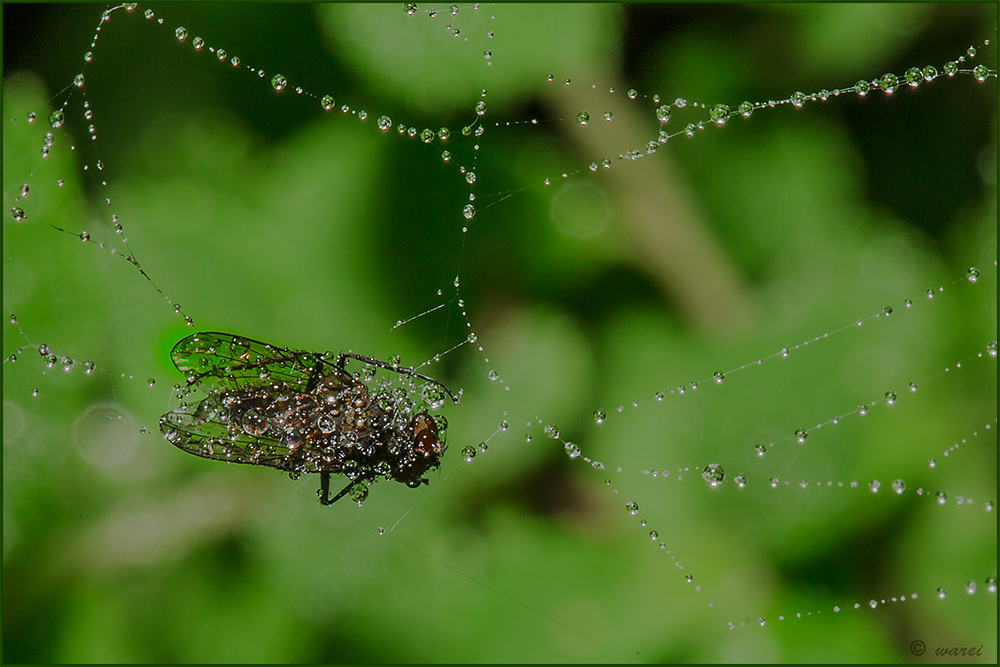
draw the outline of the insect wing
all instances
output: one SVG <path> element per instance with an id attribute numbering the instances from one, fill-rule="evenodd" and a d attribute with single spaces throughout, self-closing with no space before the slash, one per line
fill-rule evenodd
<path id="1" fill-rule="evenodd" d="M 188 336 L 177 343 L 171 351 L 171 358 L 177 369 L 183 373 L 189 385 L 201 381 L 210 383 L 219 382 L 227 386 L 239 388 L 264 382 L 281 382 L 298 391 L 309 392 L 322 376 L 336 374 L 335 357 L 329 353 L 320 354 L 283 348 L 240 336 L 215 332 L 203 332 Z"/>
<path id="2" fill-rule="evenodd" d="M 160 429 L 165 438 L 180 449 L 200 457 L 216 460 L 254 465 L 262 465 L 287 470 L 295 469 L 294 457 L 290 448 L 268 437 L 251 435 L 234 430 L 224 417 L 227 413 L 222 404 L 221 394 L 212 394 L 193 406 L 182 407 L 163 415 L 160 420 Z"/>

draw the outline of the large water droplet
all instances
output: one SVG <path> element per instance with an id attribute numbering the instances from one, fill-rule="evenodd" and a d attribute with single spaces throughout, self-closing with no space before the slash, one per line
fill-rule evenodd
<path id="1" fill-rule="evenodd" d="M 887 95 L 893 93 L 898 86 L 899 81 L 897 76 L 891 73 L 886 73 L 879 80 L 879 86 Z"/>
<path id="2" fill-rule="evenodd" d="M 286 78 L 280 74 L 276 74 L 272 77 L 271 82 L 272 88 L 278 92 L 284 90 L 288 83 Z M 361 485 L 356 485 L 352 488 L 356 488 Z"/>
<path id="3" fill-rule="evenodd" d="M 721 485 L 725 478 L 725 471 L 721 465 L 713 463 L 705 466 L 702 472 L 702 478 L 710 488 L 716 488 Z"/>
<path id="4" fill-rule="evenodd" d="M 638 514 L 639 509 L 639 505 L 636 503 L 631 501 L 626 504 L 627 511 L 630 515 L 634 515 Z"/>
<path id="5" fill-rule="evenodd" d="M 720 126 L 726 123 L 731 114 L 730 108 L 724 104 L 715 104 L 710 111 L 711 120 Z"/>
<path id="6" fill-rule="evenodd" d="M 187 35 L 187 30 L 183 26 L 179 26 L 179 27 L 175 29 L 175 35 L 178 40 L 182 42 L 186 39 Z"/>
<path id="7" fill-rule="evenodd" d="M 586 126 L 589 121 L 590 116 L 588 112 L 583 111 L 577 114 L 576 118 L 580 125 Z"/>

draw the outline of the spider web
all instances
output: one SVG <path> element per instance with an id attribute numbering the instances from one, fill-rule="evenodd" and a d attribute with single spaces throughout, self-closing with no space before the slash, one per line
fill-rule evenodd
<path id="1" fill-rule="evenodd" d="M 409 17 L 400 6 L 254 7 L 198 5 L 116 9 L 87 49 L 101 7 L 59 8 L 35 24 L 5 4 L 4 211 L 21 208 L 24 220 L 4 219 L 4 307 L 18 318 L 4 332 L 4 394 L 4 657 L 9 661 L 921 661 L 914 648 L 975 647 L 971 661 L 996 660 L 996 598 L 984 583 L 996 568 L 996 438 L 996 265 L 995 47 L 980 45 L 996 18 L 982 7 L 631 8 L 420 5 Z M 171 403 L 169 348 L 192 331 L 222 330 L 298 349 L 396 356 L 463 393 L 461 405 L 447 408 L 449 452 L 427 488 L 379 483 L 362 508 L 311 502 L 318 481 L 188 458 L 150 431 Z M 969 71 L 894 91 L 842 94 L 821 102 L 766 104 L 932 64 L 940 71 L 970 47 L 995 74 L 980 84 Z M 49 113 L 65 103 L 66 120 L 41 158 Z M 701 479 L 710 463 L 726 470 L 717 489 Z M 723 126 L 708 120 L 718 101 L 734 112 Z M 26 25 L 44 25 L 20 44 L 6 33 Z M 747 120 L 736 115 L 743 99 L 758 103 Z"/>

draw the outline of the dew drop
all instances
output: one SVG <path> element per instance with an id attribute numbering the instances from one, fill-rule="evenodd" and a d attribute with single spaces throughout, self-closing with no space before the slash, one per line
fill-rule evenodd
<path id="1" fill-rule="evenodd" d="M 967 279 L 970 283 L 975 283 L 980 275 L 980 271 L 975 267 L 970 267 L 967 271 L 966 275 Z"/>
<path id="2" fill-rule="evenodd" d="M 892 486 L 893 491 L 898 495 L 900 495 L 905 491 L 906 487 L 905 482 L 901 479 L 897 479 L 893 481 Z"/>
<path id="3" fill-rule="evenodd" d="M 795 432 L 795 436 L 798 443 L 804 443 L 808 436 L 808 432 L 804 429 L 797 429 Z"/>
<path id="4" fill-rule="evenodd" d="M 463 457 L 466 462 L 470 462 L 476 457 L 477 451 L 475 447 L 471 446 L 467 446 L 462 449 L 462 453 Z"/>
<path id="5" fill-rule="evenodd" d="M 710 111 L 710 118 L 718 125 L 724 125 L 730 117 L 731 111 L 727 104 L 715 104 Z"/>
<path id="6" fill-rule="evenodd" d="M 466 173 L 465 178 L 466 182 L 471 185 L 475 183 L 477 178 L 475 172 L 470 171 Z"/>
<path id="7" fill-rule="evenodd" d="M 896 392 L 888 391 L 885 394 L 886 405 L 893 405 L 897 397 L 895 393 Z"/>
<path id="8" fill-rule="evenodd" d="M 201 50 L 204 46 L 204 40 L 199 37 L 195 37 L 193 41 L 193 45 L 196 50 Z"/>
<path id="9" fill-rule="evenodd" d="M 84 83 L 84 77 L 82 73 L 75 76 L 74 81 L 74 85 L 79 88 L 83 87 Z"/>
<path id="10" fill-rule="evenodd" d="M 564 445 L 564 449 L 568 457 L 572 459 L 578 458 L 581 454 L 580 448 L 576 445 L 572 443 L 567 443 Z"/>
<path id="11" fill-rule="evenodd" d="M 939 491 L 935 494 L 936 502 L 940 505 L 944 506 L 947 502 L 947 494 L 943 491 Z"/>
<path id="12" fill-rule="evenodd" d="M 178 41 L 182 42 L 186 39 L 187 35 L 187 30 L 183 26 L 179 26 L 179 27 L 175 29 L 175 35 Z"/>
<path id="13" fill-rule="evenodd" d="M 734 482 L 738 488 L 742 489 L 746 487 L 748 480 L 747 476 L 743 474 L 739 474 L 734 477 Z"/>
<path id="14" fill-rule="evenodd" d="M 685 577 L 685 581 L 690 584 L 693 580 L 693 576 L 691 574 L 687 574 Z"/>
<path id="15" fill-rule="evenodd" d="M 18 207 L 14 206 L 11 210 L 11 216 L 15 221 L 19 222 L 23 220 L 27 217 L 24 211 Z"/>
<path id="16" fill-rule="evenodd" d="M 937 597 L 940 599 L 945 599 L 947 594 L 947 589 L 943 587 L 939 587 L 937 590 Z"/>
<path id="17" fill-rule="evenodd" d="M 62 109 L 56 109 L 50 114 L 49 121 L 52 128 L 56 129 L 60 128 L 63 124 L 65 119 L 64 113 Z"/>
<path id="18" fill-rule="evenodd" d="M 504 432 L 508 429 L 509 425 L 507 421 L 506 420 L 502 420 L 499 425 L 499 430 L 503 432 Z"/>
<path id="19" fill-rule="evenodd" d="M 287 85 L 287 81 L 285 77 L 279 73 L 274 75 L 271 80 L 271 86 L 275 91 L 280 92 L 285 89 Z M 354 488 L 357 488 L 357 484 Z"/>
<path id="20" fill-rule="evenodd" d="M 997 357 L 997 341 L 993 340 L 988 343 L 986 347 L 986 350 L 989 356 L 993 357 Z"/>
<path id="21" fill-rule="evenodd" d="M 869 488 L 872 493 L 877 493 L 881 487 L 881 483 L 877 480 L 872 480 L 869 484 Z"/>
<path id="22" fill-rule="evenodd" d="M 32 391 L 32 395 L 33 397 L 37 397 L 39 395 L 39 391 L 37 388 L 33 388 Z"/>
<path id="23" fill-rule="evenodd" d="M 557 427 L 552 424 L 547 424 L 543 429 L 544 434 L 551 439 L 555 440 L 559 439 L 560 433 Z"/>
<path id="24" fill-rule="evenodd" d="M 860 80 L 855 84 L 854 89 L 857 94 L 862 97 L 866 95 L 870 88 L 870 84 L 865 80 Z"/>
<path id="25" fill-rule="evenodd" d="M 793 105 L 797 108 L 801 108 L 806 98 L 806 94 L 801 91 L 797 91 L 791 95 L 790 100 Z"/>
<path id="26" fill-rule="evenodd" d="M 703 479 L 710 488 L 716 488 L 721 485 L 725 478 L 725 471 L 721 465 L 712 463 L 704 467 L 701 475 Z"/>
<path id="27" fill-rule="evenodd" d="M 470 220 L 475 216 L 476 212 L 474 206 L 470 204 L 468 204 L 463 207 L 463 215 L 465 219 Z"/>
<path id="28" fill-rule="evenodd" d="M 950 77 L 954 76 L 958 71 L 959 68 L 957 62 L 952 61 L 944 64 L 944 72 Z"/>
<path id="29" fill-rule="evenodd" d="M 745 101 L 739 105 L 739 111 L 743 118 L 749 118 L 754 110 L 754 106 L 750 101 Z"/>
<path id="30" fill-rule="evenodd" d="M 868 406 L 867 405 L 862 403 L 858 407 L 858 412 L 860 416 L 864 416 L 866 415 L 868 410 Z"/>
<path id="31" fill-rule="evenodd" d="M 714 379 L 717 384 L 721 384 L 724 380 L 724 373 L 720 371 L 716 371 L 713 375 Z"/>
<path id="32" fill-rule="evenodd" d="M 897 76 L 891 73 L 886 73 L 879 80 L 879 86 L 887 95 L 891 94 L 898 86 L 899 81 Z"/>
<path id="33" fill-rule="evenodd" d="M 753 448 L 758 457 L 761 457 L 765 456 L 767 449 L 763 443 L 759 443 Z"/>
<path id="34" fill-rule="evenodd" d="M 869 602 L 869 606 L 873 609 L 875 609 L 876 608 L 878 603 L 876 599 L 871 599 Z"/>
<path id="35" fill-rule="evenodd" d="M 986 589 L 988 593 L 996 593 L 997 589 L 997 583 L 995 577 L 990 576 L 986 578 L 985 582 L 986 584 Z"/>
<path id="36" fill-rule="evenodd" d="M 485 101 L 481 100 L 476 103 L 475 107 L 475 111 L 477 115 L 482 116 L 486 113 L 486 105 Z"/>
<path id="37" fill-rule="evenodd" d="M 968 581 L 965 587 L 965 590 L 967 594 L 971 595 L 975 593 L 977 589 L 977 585 L 975 581 Z"/>
<path id="38" fill-rule="evenodd" d="M 629 89 L 626 93 L 626 97 L 627 95 L 628 99 L 632 100 L 636 99 L 638 92 L 633 88 L 634 89 Z"/>
<path id="39" fill-rule="evenodd" d="M 335 105 L 335 99 L 329 95 L 325 95 L 321 100 L 321 106 L 325 111 L 329 111 L 333 109 Z"/>
<path id="40" fill-rule="evenodd" d="M 986 66 L 981 64 L 976 66 L 973 70 L 973 74 L 977 80 L 977 81 L 981 82 L 985 81 L 988 77 L 989 73 L 989 68 Z"/>
<path id="41" fill-rule="evenodd" d="M 357 483 L 352 486 L 348 494 L 352 501 L 356 502 L 360 507 L 369 494 L 369 490 L 367 484 L 361 483 Z"/>
<path id="42" fill-rule="evenodd" d="M 639 505 L 636 503 L 631 501 L 626 504 L 626 509 L 630 515 L 637 515 L 639 510 Z"/>
<path id="43" fill-rule="evenodd" d="M 583 111 L 577 114 L 576 118 L 580 125 L 584 126 L 588 124 L 590 118 L 589 113 Z"/>

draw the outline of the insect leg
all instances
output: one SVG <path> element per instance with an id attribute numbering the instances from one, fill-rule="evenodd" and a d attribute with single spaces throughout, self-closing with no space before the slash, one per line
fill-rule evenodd
<path id="1" fill-rule="evenodd" d="M 338 355 L 337 366 L 339 372 L 344 372 L 345 358 L 351 358 L 368 363 L 393 372 L 411 376 L 424 380 L 440 387 L 448 394 L 455 404 L 458 404 L 459 400 L 455 394 L 443 384 L 428 376 L 420 373 L 410 368 L 404 368 L 396 367 L 376 359 L 362 355 L 351 353 L 342 353 Z"/>
<path id="2" fill-rule="evenodd" d="M 329 497 L 330 473 L 324 471 L 321 475 L 321 487 L 320 491 L 321 495 L 320 502 L 324 505 L 332 505 L 349 492 L 352 487 L 356 484 L 356 481 L 352 481 L 331 499 Z"/>

